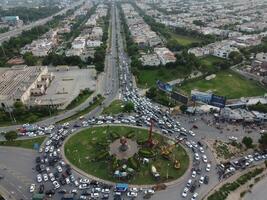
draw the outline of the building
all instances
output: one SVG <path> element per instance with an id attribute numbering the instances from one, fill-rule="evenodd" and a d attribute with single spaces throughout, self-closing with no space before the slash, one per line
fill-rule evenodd
<path id="1" fill-rule="evenodd" d="M 140 59 L 142 63 L 143 66 L 158 66 L 160 65 L 160 61 L 157 55 L 155 54 L 145 54 L 141 56 Z"/>
<path id="2" fill-rule="evenodd" d="M 168 48 L 164 47 L 159 47 L 161 48 L 154 48 L 154 52 L 156 53 L 158 57 L 161 62 L 161 64 L 166 65 L 168 63 L 175 62 L 176 60 L 176 58 L 173 52 L 171 52 Z"/>
<path id="3" fill-rule="evenodd" d="M 10 68 L 0 71 L 0 107 L 3 108 L 12 107 L 15 102 L 21 102 L 26 105 L 32 94 L 37 94 L 44 93 L 46 85 L 52 80 L 52 74 L 49 74 L 48 71 L 47 66 L 37 66 L 29 67 L 25 65 L 17 65 L 19 66 L 14 66 Z"/>
<path id="4" fill-rule="evenodd" d="M 97 47 L 101 46 L 102 42 L 103 41 L 95 40 L 88 40 L 87 42 L 87 46 L 91 48 Z"/>

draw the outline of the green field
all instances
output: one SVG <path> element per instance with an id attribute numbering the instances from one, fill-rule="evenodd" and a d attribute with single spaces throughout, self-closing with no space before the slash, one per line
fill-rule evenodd
<path id="1" fill-rule="evenodd" d="M 196 89 L 203 92 L 207 91 L 211 91 L 216 94 L 219 95 L 225 96 L 229 99 L 234 99 L 243 97 L 256 96 L 260 96 L 265 94 L 266 90 L 263 86 L 260 86 L 257 82 L 246 79 L 240 75 L 230 70 L 224 70 L 226 71 L 221 71 L 217 73 L 215 78 L 211 80 L 207 80 L 203 79 L 201 80 L 197 80 L 186 83 L 180 87 L 178 88 L 180 89 L 188 94 L 190 94 L 191 90 Z"/>
<path id="2" fill-rule="evenodd" d="M 217 69 L 216 67 L 216 63 L 223 61 L 224 61 L 224 59 L 217 57 L 213 56 L 209 55 L 211 56 L 207 56 L 200 59 L 201 69 L 203 71 L 213 71 Z"/>
<path id="3" fill-rule="evenodd" d="M 183 78 L 185 75 L 185 74 L 180 72 L 182 71 L 178 68 L 170 69 L 165 67 L 161 67 L 161 68 L 150 69 L 146 69 L 140 70 L 140 72 L 137 78 L 138 87 L 143 88 L 149 88 L 153 86 L 155 86 L 157 80 L 160 80 L 164 82 L 168 82 L 179 78 Z"/>
<path id="4" fill-rule="evenodd" d="M 108 107 L 104 108 L 103 113 L 104 114 L 111 115 L 115 115 L 123 112 L 124 103 L 120 100 L 114 100 Z"/>
<path id="5" fill-rule="evenodd" d="M 33 149 L 35 143 L 38 143 L 40 145 L 42 144 L 46 137 L 44 136 L 40 136 L 42 137 L 38 137 L 29 139 L 22 140 L 8 141 L 0 141 L 0 145 L 3 146 L 9 146 L 25 148 L 29 149 Z"/>
<path id="6" fill-rule="evenodd" d="M 201 40 L 200 39 L 188 36 L 181 35 L 173 33 L 170 33 L 172 38 L 176 40 L 178 44 L 180 44 L 182 46 L 190 46 L 191 44 L 201 42 Z"/>
<path id="7" fill-rule="evenodd" d="M 66 109 L 69 110 L 70 110 L 78 106 L 84 102 L 92 95 L 93 91 L 89 91 L 85 90 L 86 91 L 81 91 L 79 95 L 68 105 Z"/>
<path id="8" fill-rule="evenodd" d="M 148 130 L 143 129 L 119 126 L 108 126 L 106 127 L 97 127 L 85 130 L 78 133 L 72 136 L 66 143 L 64 148 L 65 154 L 68 160 L 73 164 L 87 173 L 98 177 L 107 180 L 115 182 L 119 179 L 114 178 L 112 168 L 113 164 L 109 157 L 103 160 L 96 160 L 96 155 L 101 151 L 109 151 L 109 145 L 113 140 L 110 139 L 110 134 L 115 133 L 121 136 L 127 136 L 130 134 L 134 135 L 132 139 L 137 141 L 142 140 L 146 140 L 148 136 Z M 155 160 L 150 160 L 150 163 L 145 165 L 140 162 L 140 171 L 135 174 L 133 179 L 127 182 L 134 184 L 152 184 L 156 183 L 150 171 L 150 164 L 154 165 L 157 169 L 161 175 L 163 181 L 170 181 L 176 179 L 180 177 L 184 174 L 188 167 L 189 163 L 189 158 L 185 151 L 182 147 L 178 145 L 175 148 L 172 153 L 172 159 L 176 159 L 180 161 L 180 169 L 174 169 L 172 161 L 163 158 L 160 154 L 155 157 Z M 166 142 L 166 138 L 155 133 L 153 138 L 158 140 L 160 145 Z M 168 171 L 169 178 L 170 179 L 166 180 L 167 167 Z M 159 145 L 152 151 L 158 152 Z"/>

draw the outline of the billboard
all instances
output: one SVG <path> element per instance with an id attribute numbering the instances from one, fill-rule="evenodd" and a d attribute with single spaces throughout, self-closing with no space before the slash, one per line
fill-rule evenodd
<path id="1" fill-rule="evenodd" d="M 157 87 L 161 90 L 165 91 L 166 92 L 172 92 L 172 86 L 170 84 L 162 82 L 163 81 L 157 80 L 156 85 L 157 83 Z"/>
<path id="2" fill-rule="evenodd" d="M 212 97 L 213 94 L 209 93 L 201 92 L 193 90 L 192 89 L 191 94 L 192 101 L 200 101 L 205 103 L 210 104 Z"/>
<path id="3" fill-rule="evenodd" d="M 173 98 L 173 99 L 182 103 L 186 105 L 187 105 L 188 101 L 188 97 L 176 92 L 172 92 L 171 94 L 171 98 Z"/>
<path id="4" fill-rule="evenodd" d="M 222 96 L 215 95 L 213 94 L 211 99 L 210 104 L 211 105 L 221 108 L 224 108 L 226 103 L 226 97 Z"/>

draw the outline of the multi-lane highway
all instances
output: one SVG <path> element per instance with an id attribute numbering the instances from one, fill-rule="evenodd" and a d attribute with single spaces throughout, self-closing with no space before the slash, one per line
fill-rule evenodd
<path id="1" fill-rule="evenodd" d="M 51 21 L 55 16 L 64 14 L 69 10 L 77 6 L 82 4 L 85 1 L 83 0 L 80 1 L 75 3 L 71 5 L 57 13 L 53 15 L 46 18 L 41 19 L 33 22 L 31 24 L 25 25 L 16 29 L 0 34 L 0 44 L 4 42 L 4 41 L 8 41 L 11 37 L 14 37 L 20 34 L 24 31 L 26 31 L 32 29 L 34 27 L 38 26 L 43 25 L 49 21 Z"/>

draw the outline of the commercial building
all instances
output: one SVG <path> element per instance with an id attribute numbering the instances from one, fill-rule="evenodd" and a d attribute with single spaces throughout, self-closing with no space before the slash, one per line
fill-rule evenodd
<path id="1" fill-rule="evenodd" d="M 12 107 L 15 102 L 22 102 L 23 104 L 27 104 L 32 94 L 44 94 L 45 91 L 53 76 L 48 70 L 46 66 L 39 66 L 29 67 L 25 65 L 20 65 L 18 66 L 14 66 L 10 68 L 1 70 L 0 73 L 0 107 L 3 108 Z"/>

